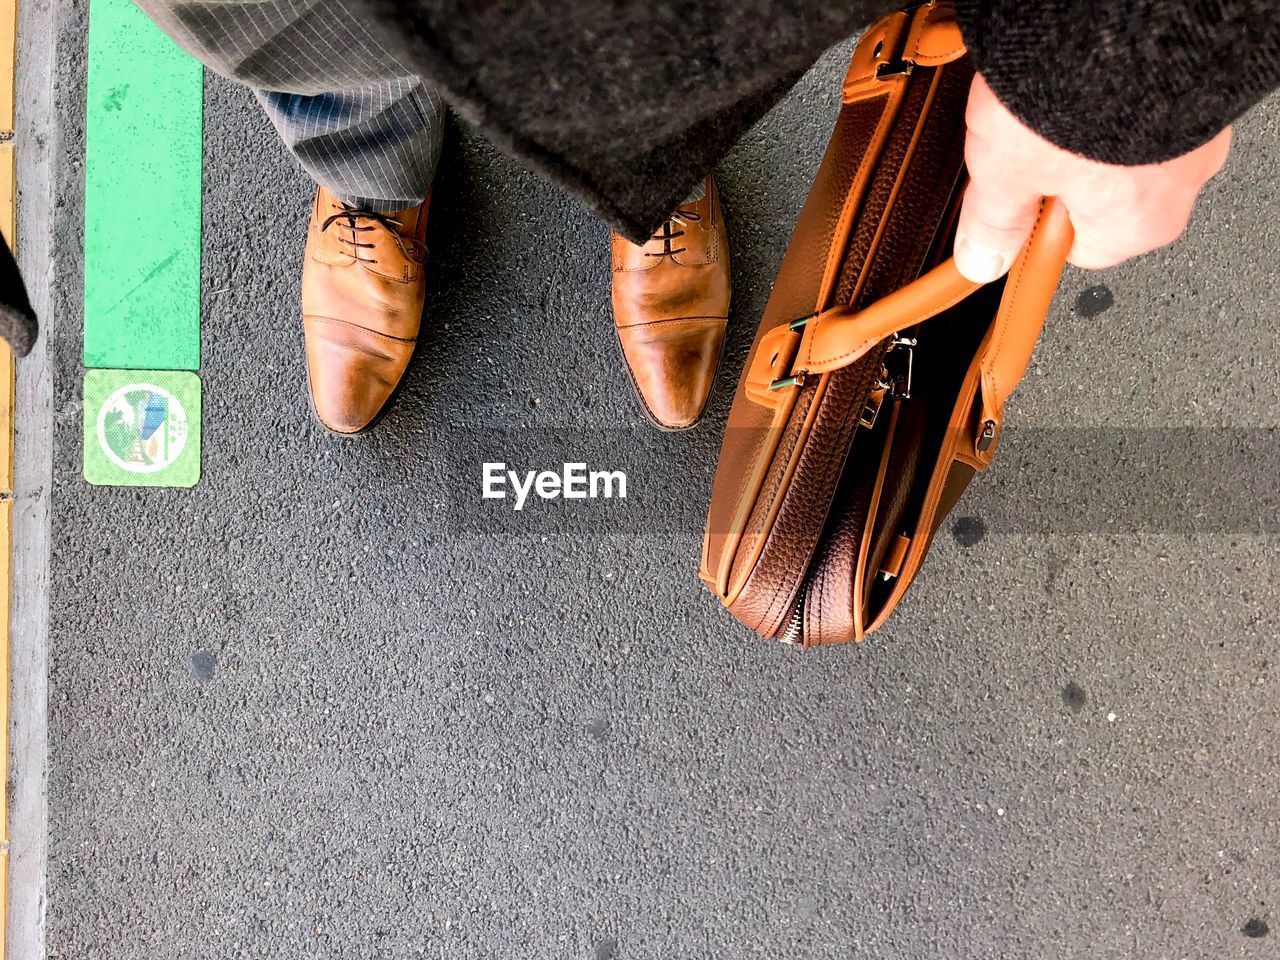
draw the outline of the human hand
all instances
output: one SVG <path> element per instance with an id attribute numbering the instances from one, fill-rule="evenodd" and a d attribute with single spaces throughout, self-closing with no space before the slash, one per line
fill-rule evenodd
<path id="1" fill-rule="evenodd" d="M 1033 227 L 1042 197 L 1056 197 L 1066 206 L 1076 235 L 1068 260 L 1079 267 L 1096 269 L 1114 265 L 1173 242 L 1184 232 L 1200 189 L 1223 167 L 1230 147 L 1231 127 L 1192 152 L 1163 163 L 1137 166 L 1108 165 L 1074 155 L 1046 140 L 1026 126 L 1000 102 L 980 74 L 974 78 L 967 107 L 966 161 L 971 179 L 964 198 L 958 226 L 955 259 L 960 272 L 974 282 L 989 282 L 1006 273 Z"/>

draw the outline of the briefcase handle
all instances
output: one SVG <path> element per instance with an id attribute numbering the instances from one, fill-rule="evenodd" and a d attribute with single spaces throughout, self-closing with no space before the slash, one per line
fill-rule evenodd
<path id="1" fill-rule="evenodd" d="M 1058 199 L 1045 198 L 1030 236 L 1010 270 L 995 321 L 984 343 L 981 383 L 982 401 L 982 427 L 978 439 L 980 452 L 990 448 L 1002 422 L 1004 403 L 1025 374 L 1073 241 L 1073 231 L 1065 208 Z M 791 324 L 791 330 L 802 335 L 788 372 L 778 377 L 776 368 L 760 374 L 773 377 L 769 386 L 802 384 L 805 377 L 830 372 L 855 363 L 885 339 L 939 315 L 977 291 L 983 285 L 964 278 L 950 258 L 912 282 L 866 307 L 838 306 Z M 770 351 L 758 352 L 767 359 Z"/>

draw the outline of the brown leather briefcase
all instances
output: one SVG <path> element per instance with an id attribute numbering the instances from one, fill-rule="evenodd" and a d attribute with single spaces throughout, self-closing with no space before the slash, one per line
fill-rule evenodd
<path id="1" fill-rule="evenodd" d="M 934 2 L 892 15 L 870 28 L 855 50 L 843 88 L 843 102 L 831 140 L 793 234 L 734 400 L 715 477 L 700 575 L 736 617 L 763 636 L 805 646 L 859 640 L 882 624 L 911 584 L 938 528 L 974 475 L 989 465 L 1002 429 L 1005 401 L 1024 374 L 1072 241 L 1070 222 L 1057 202 L 1045 201 L 1033 234 L 1005 280 L 985 287 L 966 281 L 949 258 L 963 186 L 964 111 L 973 71 L 949 5 Z"/>

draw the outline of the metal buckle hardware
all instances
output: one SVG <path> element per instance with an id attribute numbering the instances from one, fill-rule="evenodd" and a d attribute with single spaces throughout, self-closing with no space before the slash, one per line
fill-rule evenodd
<path id="1" fill-rule="evenodd" d="M 873 429 L 886 399 L 890 392 L 884 381 L 886 372 L 882 366 L 882 375 L 881 379 L 872 390 L 859 420 L 859 426 L 869 430 Z"/>
<path id="2" fill-rule="evenodd" d="M 984 453 L 990 450 L 994 442 L 996 433 L 996 421 L 989 419 L 984 421 L 981 427 L 981 431 L 976 441 L 975 445 L 977 452 Z"/>
<path id="3" fill-rule="evenodd" d="M 913 381 L 914 349 L 918 343 L 917 339 L 895 335 L 892 340 L 877 382 L 873 388 L 859 420 L 859 426 L 870 430 L 874 428 L 881 409 L 887 399 L 910 399 Z M 894 357 L 904 357 L 905 361 L 894 363 Z M 891 370 L 891 363 L 897 368 Z"/>
<path id="4" fill-rule="evenodd" d="M 820 314 L 816 311 L 814 312 L 789 322 L 788 329 L 792 331 L 797 331 L 801 330 L 806 326 L 808 322 L 816 318 Z"/>
<path id="5" fill-rule="evenodd" d="M 918 343 L 917 339 L 895 335 L 890 345 L 889 352 L 886 356 L 886 369 L 895 357 L 906 357 L 897 370 L 889 372 L 891 377 L 887 385 L 892 399 L 910 399 L 913 383 L 914 349 Z"/>
<path id="6" fill-rule="evenodd" d="M 773 391 L 792 386 L 801 387 L 805 384 L 806 371 L 795 371 L 792 375 L 782 378 L 776 379 L 769 383 L 768 390 Z M 786 326 L 790 332 L 802 332 L 805 326 L 819 315 L 818 310 L 788 322 Z M 770 331 L 770 335 L 781 330 L 781 325 Z M 779 354 L 775 354 L 772 362 L 776 363 Z"/>
<path id="7" fill-rule="evenodd" d="M 877 80 L 886 79 L 897 76 L 910 76 L 916 65 L 914 61 L 907 59 L 900 59 L 895 61 L 882 63 L 877 66 L 875 76 Z"/>
<path id="8" fill-rule="evenodd" d="M 788 377 L 772 381 L 769 385 L 769 390 L 776 390 L 792 386 L 803 387 L 807 374 L 803 371 L 798 371 Z"/>

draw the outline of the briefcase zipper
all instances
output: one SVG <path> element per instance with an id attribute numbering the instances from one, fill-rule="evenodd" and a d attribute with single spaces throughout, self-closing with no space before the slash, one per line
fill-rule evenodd
<path id="1" fill-rule="evenodd" d="M 778 642 L 790 645 L 799 645 L 802 639 L 804 616 L 804 596 L 805 590 L 802 586 L 801 592 L 790 613 L 785 629 L 777 638 Z"/>
<path id="2" fill-rule="evenodd" d="M 874 428 L 880 408 L 886 400 L 899 401 L 909 399 L 912 395 L 914 367 L 914 351 L 918 344 L 917 338 L 895 333 L 891 338 L 878 382 L 874 385 L 859 425 L 869 430 Z M 804 623 L 805 603 L 808 581 L 807 576 L 799 594 L 791 609 L 781 633 L 776 636 L 777 641 L 789 645 L 802 645 Z"/>
<path id="3" fill-rule="evenodd" d="M 916 338 L 895 333 L 891 339 L 879 377 L 868 397 L 859 421 L 859 426 L 867 430 L 874 429 L 883 406 L 887 400 L 910 400 L 913 383 L 914 351 L 918 342 Z M 894 359 L 901 356 L 900 362 Z"/>

